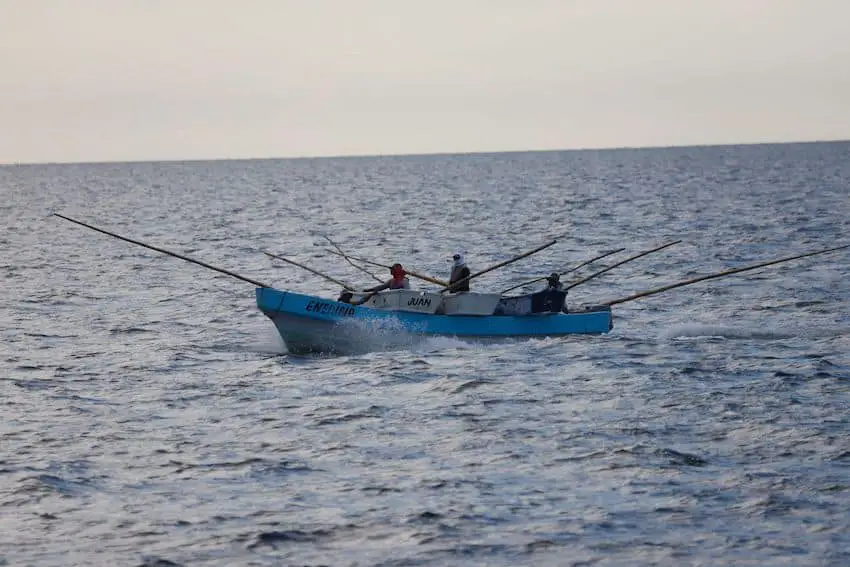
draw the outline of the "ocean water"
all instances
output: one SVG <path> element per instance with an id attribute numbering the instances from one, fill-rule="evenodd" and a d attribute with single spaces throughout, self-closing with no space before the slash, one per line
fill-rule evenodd
<path id="1" fill-rule="evenodd" d="M 615 330 L 603 336 L 477 344 L 445 338 L 347 357 L 300 357 L 287 354 L 271 323 L 255 309 L 252 285 L 82 228 L 50 215 L 58 212 L 282 288 L 334 297 L 339 286 L 265 257 L 263 250 L 288 256 L 353 284 L 368 285 L 372 280 L 325 251 L 327 234 L 345 250 L 446 278 L 452 251 L 465 251 L 473 272 L 560 236 L 558 245 L 475 281 L 476 290 L 494 290 L 570 267 L 609 248 L 627 247 L 617 259 L 680 238 L 682 243 L 615 269 L 571 291 L 570 303 L 594 303 L 725 269 L 850 242 L 850 142 L 664 149 L 285 160 L 0 166 L 0 298 L 0 392 L 0 565 L 383 565 L 850 565 L 850 254 L 848 250 L 683 288 L 615 307 Z"/>

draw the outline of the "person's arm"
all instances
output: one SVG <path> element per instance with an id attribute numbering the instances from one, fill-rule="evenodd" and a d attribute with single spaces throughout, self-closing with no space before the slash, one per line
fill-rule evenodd
<path id="1" fill-rule="evenodd" d="M 390 281 L 388 281 L 384 283 L 374 287 L 362 290 L 365 292 L 376 292 L 384 290 L 389 288 L 390 284 Z"/>
<path id="2" fill-rule="evenodd" d="M 349 302 L 351 305 L 355 305 L 357 306 L 361 305 L 365 303 L 374 296 L 378 292 L 372 292 L 362 296 L 358 299 L 354 299 Z"/>

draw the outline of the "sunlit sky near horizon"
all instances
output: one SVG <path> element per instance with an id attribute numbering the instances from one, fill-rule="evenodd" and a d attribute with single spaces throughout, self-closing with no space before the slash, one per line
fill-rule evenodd
<path id="1" fill-rule="evenodd" d="M 429 153 L 833 140 L 850 138 L 850 0 L 431 0 L 427 2 L 369 0 L 0 0 L 0 163 L 239 158 Z"/>

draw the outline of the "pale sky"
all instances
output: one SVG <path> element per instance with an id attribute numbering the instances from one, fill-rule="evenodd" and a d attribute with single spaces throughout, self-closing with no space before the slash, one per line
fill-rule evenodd
<path id="1" fill-rule="evenodd" d="M 0 163 L 271 157 L 429 153 L 850 139 L 850 0 L 319 0 L 0 0 Z"/>

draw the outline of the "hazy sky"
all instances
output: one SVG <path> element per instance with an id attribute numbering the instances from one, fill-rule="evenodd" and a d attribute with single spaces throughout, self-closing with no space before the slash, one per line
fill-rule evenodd
<path id="1" fill-rule="evenodd" d="M 415 153 L 850 139 L 850 0 L 335 0 L 0 0 L 0 162 L 85 161 Z"/>

